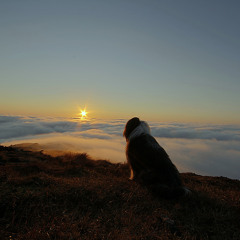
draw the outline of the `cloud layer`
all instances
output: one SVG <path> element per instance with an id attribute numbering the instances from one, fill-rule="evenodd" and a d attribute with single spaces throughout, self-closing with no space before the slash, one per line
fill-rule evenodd
<path id="1" fill-rule="evenodd" d="M 124 152 L 125 144 L 122 134 L 126 120 L 122 119 L 109 121 L 92 119 L 91 121 L 79 121 L 79 119 L 47 118 L 24 117 L 6 116 L 0 116 L 0 144 L 6 145 L 24 143 L 40 143 L 38 147 L 47 151 L 60 151 L 87 152 L 90 156 L 100 159 L 107 159 L 113 162 L 122 162 L 126 161 Z M 153 136 L 155 136 L 158 141 L 166 150 L 180 171 L 189 171 L 204 175 L 223 176 L 240 179 L 239 168 L 240 170 L 240 126 L 232 125 L 210 125 L 165 123 L 149 122 Z"/>

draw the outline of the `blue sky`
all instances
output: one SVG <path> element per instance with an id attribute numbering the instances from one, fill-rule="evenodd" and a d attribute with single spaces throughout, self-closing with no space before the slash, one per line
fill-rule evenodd
<path id="1" fill-rule="evenodd" d="M 75 116 L 81 108 L 87 107 L 90 116 L 94 118 L 129 118 L 136 115 L 148 120 L 184 122 L 232 123 L 240 123 L 239 101 L 240 103 L 240 76 L 240 45 L 239 16 L 240 2 L 233 0 L 192 1 L 188 0 L 176 1 L 108 0 L 72 0 L 64 1 L 2 0 L 0 4 L 0 79 L 1 83 L 0 94 L 0 114 L 9 115 Z"/>

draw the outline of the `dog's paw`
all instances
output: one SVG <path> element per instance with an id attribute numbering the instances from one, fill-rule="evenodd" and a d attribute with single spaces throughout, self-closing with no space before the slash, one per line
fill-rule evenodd
<path id="1" fill-rule="evenodd" d="M 131 176 L 130 175 L 129 180 L 133 181 L 131 180 L 134 180 L 134 178 L 135 177 Z"/>

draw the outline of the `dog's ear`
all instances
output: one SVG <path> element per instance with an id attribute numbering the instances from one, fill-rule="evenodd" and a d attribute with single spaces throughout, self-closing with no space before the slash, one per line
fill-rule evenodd
<path id="1" fill-rule="evenodd" d="M 135 118 L 130 119 L 126 124 L 123 134 L 123 135 L 127 140 L 130 134 L 140 123 L 140 119 L 137 117 L 133 117 Z"/>

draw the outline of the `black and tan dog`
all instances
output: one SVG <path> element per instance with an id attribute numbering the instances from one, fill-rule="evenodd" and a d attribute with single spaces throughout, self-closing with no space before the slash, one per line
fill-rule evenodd
<path id="1" fill-rule="evenodd" d="M 123 134 L 126 139 L 127 144 L 126 149 L 126 153 L 127 161 L 129 165 L 131 174 L 129 179 L 139 181 L 150 186 L 151 190 L 155 193 L 161 196 L 169 198 L 187 194 L 191 192 L 182 185 L 182 184 L 179 172 L 175 166 L 170 159 L 166 151 L 162 148 L 151 134 L 150 132 L 150 128 L 146 122 L 142 121 L 138 118 L 134 117 L 127 122 Z"/>

